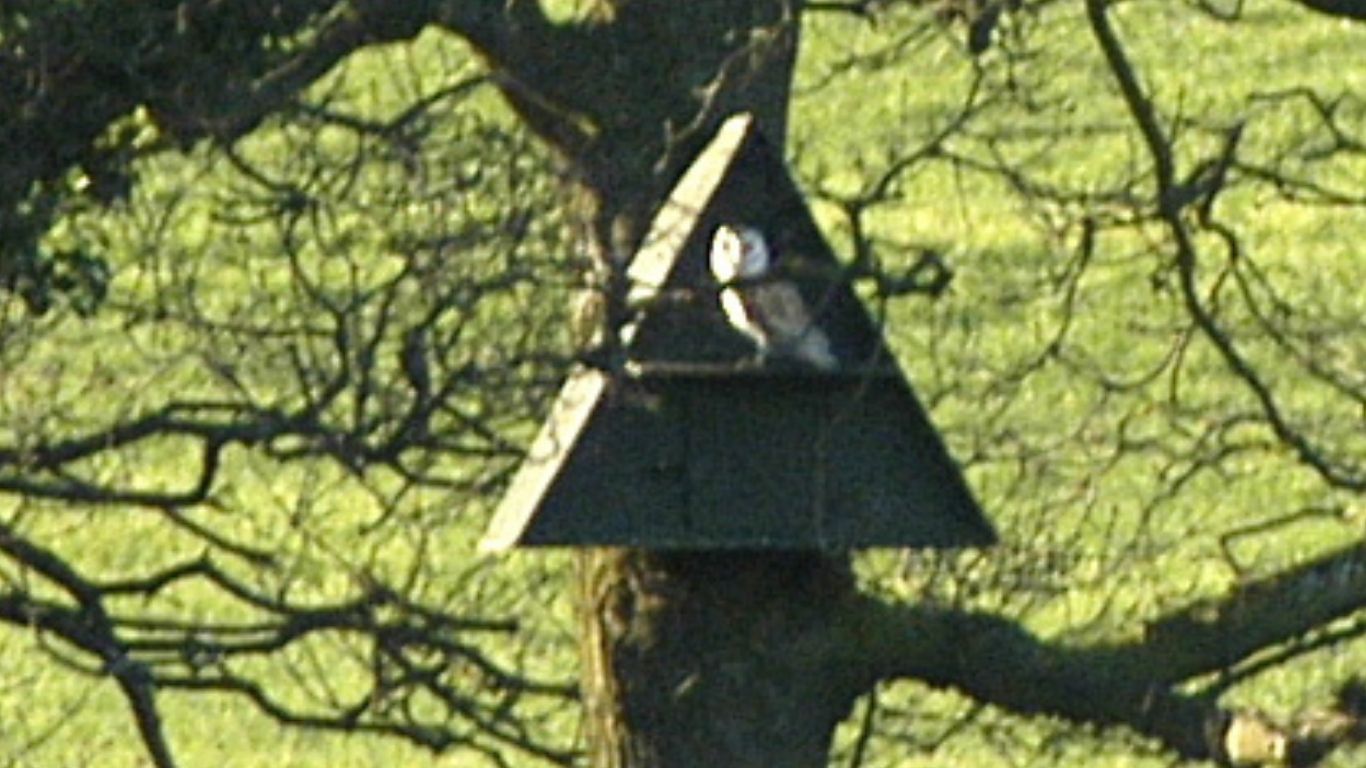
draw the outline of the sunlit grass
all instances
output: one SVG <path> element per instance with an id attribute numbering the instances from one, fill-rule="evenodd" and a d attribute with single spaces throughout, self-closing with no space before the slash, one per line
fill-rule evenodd
<path id="1" fill-rule="evenodd" d="M 1248 453 L 1229 475 L 1197 474 L 1175 498 L 1154 503 L 1155 489 L 1175 471 L 1163 456 L 1135 451 L 1101 473 L 1089 462 L 1112 451 L 1119 430 L 1137 442 L 1171 436 L 1173 422 L 1133 403 L 1162 398 L 1162 384 L 1122 401 L 1077 386 L 1066 370 L 1046 366 L 1002 390 L 1000 374 L 1031 365 L 1066 321 L 1074 348 L 1130 379 L 1159 364 L 1186 326 L 1171 289 L 1153 283 L 1166 257 L 1141 236 L 1106 236 L 1072 306 L 1052 287 L 1077 245 L 1042 228 L 1039 214 L 999 181 L 932 162 L 897 184 L 898 197 L 871 217 L 884 260 L 896 267 L 919 245 L 941 249 L 957 272 L 951 291 L 940 300 L 901 299 L 890 306 L 887 333 L 958 457 L 968 460 L 971 483 L 1005 538 L 1000 581 L 961 599 L 965 604 L 1018 610 L 1029 629 L 1066 640 L 1141 631 L 1138 620 L 1340 544 L 1344 527 L 1323 518 L 1236 540 L 1225 549 L 1217 535 L 1311 506 L 1338 503 L 1310 473 L 1275 447 Z M 529 551 L 495 561 L 472 548 L 491 507 L 488 498 L 415 498 L 406 503 L 404 527 L 375 529 L 382 508 L 346 472 L 278 465 L 237 454 L 221 490 L 235 514 L 202 513 L 218 530 L 291 558 L 291 575 L 321 596 L 345 594 L 355 579 L 356 554 L 380 577 L 400 575 L 415 559 L 414 528 L 429 538 L 422 593 L 522 618 L 522 631 L 491 651 L 540 677 L 569 681 L 575 674 L 570 556 Z M 850 194 L 899 154 L 921 145 L 951 120 L 978 73 L 954 32 L 932 24 L 899 40 L 899 32 L 925 20 L 919 13 L 875 27 L 834 15 L 813 20 L 806 38 L 792 144 L 799 170 L 829 191 Z M 1168 119 L 1198 116 L 1215 127 L 1244 112 L 1250 95 L 1311 81 L 1328 90 L 1362 93 L 1366 72 L 1356 30 L 1284 9 L 1282 3 L 1252 2 L 1247 24 L 1225 25 L 1194 17 L 1177 4 L 1120 6 L 1120 30 Z M 1018 73 L 1038 85 L 1045 107 L 1030 114 L 1004 102 L 983 112 L 984 128 L 1009 123 L 1016 135 L 1000 150 L 1056 186 L 1094 191 L 1146 173 L 1148 164 L 1074 3 L 1047 10 L 1048 32 L 1030 41 L 1041 55 Z M 8 629 L 0 638 L 0 694 L 0 765 L 39 766 L 147 764 L 126 707 L 111 682 L 63 670 L 40 651 L 34 634 Z M 971 703 L 908 683 L 885 688 L 882 703 L 908 712 L 887 720 L 864 766 L 1001 765 L 1155 766 L 1168 762 L 1127 741 L 986 713 L 983 726 L 929 754 L 921 747 L 970 713 Z M 91 382 L 108 382 L 127 409 L 169 391 L 210 391 L 202 367 L 178 356 L 184 340 L 164 328 L 126 332 L 98 316 L 49 336 L 47 357 L 0 377 L 9 413 L 25 402 L 61 404 L 72 423 L 108 418 L 108 401 L 88 398 Z M 398 741 L 282 728 L 235 698 L 169 695 L 163 701 L 170 737 L 185 765 L 265 766 L 480 765 L 470 752 L 436 758 Z M 1232 191 L 1220 203 L 1255 247 L 1255 256 L 1292 296 L 1308 295 L 1331 317 L 1365 316 L 1362 214 L 1291 206 Z M 260 228 L 215 225 L 212 199 L 190 198 L 174 233 L 176 269 L 200 274 L 202 308 L 224 315 L 283 312 L 291 278 L 264 268 L 279 243 Z M 136 573 L 198 553 L 194 540 L 144 511 L 39 509 L 30 529 L 95 575 Z M 435 36 L 408 48 L 389 48 L 360 56 L 337 82 L 381 118 L 467 64 L 464 51 Z M 1318 653 L 1256 680 L 1235 695 L 1282 712 L 1324 699 L 1335 681 L 1366 664 L 1360 648 Z M 327 249 L 372 252 L 370 281 L 396 268 L 386 229 L 407 221 L 418 229 L 440 211 L 402 210 L 382 227 L 358 214 L 328 224 L 332 242 L 316 243 L 320 283 L 349 279 L 346 263 L 325 259 Z M 1247 389 L 1229 380 L 1216 356 L 1198 343 L 1189 350 L 1183 383 L 1197 402 L 1233 408 L 1249 404 Z M 181 487 L 190 479 L 174 445 L 161 445 L 130 465 L 95 468 L 109 474 L 133 474 L 149 488 Z M 897 552 L 861 556 L 869 586 L 908 600 L 958 597 L 917 591 Z M 146 194 L 213 182 L 231 170 L 201 158 L 158 160 Z M 1301 110 L 1260 115 L 1249 129 L 1249 147 L 1269 146 L 1313 129 Z M 131 305 L 152 300 L 159 287 L 148 267 L 118 274 L 113 300 Z M 219 596 L 189 588 L 165 598 L 187 616 L 231 611 Z M 245 158 L 269 162 L 292 150 L 288 136 L 267 132 L 240 147 Z M 1177 154 L 1185 168 L 1218 148 L 1214 137 L 1190 135 Z M 1295 411 L 1319 415 L 1324 397 L 1311 387 L 1288 391 Z M 242 375 L 268 396 L 280 372 L 266 360 Z M 577 738 L 574 712 L 551 715 L 547 729 L 567 743 Z M 1323 172 L 1338 185 L 1362 179 L 1359 162 Z M 817 208 L 837 247 L 846 235 L 833 208 Z M 890 65 L 864 71 L 848 55 L 879 51 Z M 1276 351 L 1248 340 L 1255 359 L 1274 365 Z M 501 204 L 474 192 L 467 203 L 476 213 Z M 477 330 L 495 334 L 500 312 L 489 311 Z M 535 299 L 521 296 L 495 309 L 516 312 Z M 1011 452 L 1041 447 L 1037 456 L 1012 462 Z M 992 52 L 983 78 L 1002 78 Z M 1045 556 L 1058 559 L 1041 574 L 1029 569 Z M 479 109 L 499 109 L 491 94 L 480 94 Z M 338 661 L 336 685 L 347 687 L 347 666 Z M 1361 440 L 1348 421 L 1337 440 Z M 148 349 L 171 362 L 148 366 Z M 861 706 L 842 735 L 852 740 Z M 1359 373 L 1362 359 L 1338 362 Z"/>

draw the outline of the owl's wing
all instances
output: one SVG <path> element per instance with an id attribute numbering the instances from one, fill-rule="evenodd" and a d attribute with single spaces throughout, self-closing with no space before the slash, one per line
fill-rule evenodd
<path id="1" fill-rule="evenodd" d="M 768 281 L 752 288 L 754 300 L 771 335 L 778 339 L 793 339 L 808 331 L 812 327 L 813 321 L 805 303 L 795 285 L 786 281 Z"/>
<path id="2" fill-rule="evenodd" d="M 831 351 L 828 337 L 816 324 L 805 302 L 794 283 L 779 280 L 765 283 L 754 288 L 753 300 L 759 310 L 758 314 L 773 340 L 779 345 L 787 347 L 791 353 L 818 367 L 829 369 L 837 367 L 838 362 Z"/>

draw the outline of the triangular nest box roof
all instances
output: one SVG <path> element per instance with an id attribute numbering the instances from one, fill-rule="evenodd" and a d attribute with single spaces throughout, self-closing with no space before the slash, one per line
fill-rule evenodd
<path id="1" fill-rule="evenodd" d="M 572 372 L 495 515 L 481 547 L 497 550 L 515 546 L 626 546 L 660 549 L 792 549 L 831 550 L 866 547 L 955 547 L 993 544 L 994 533 L 867 312 L 851 289 L 784 165 L 763 139 L 749 116 L 732 117 L 679 181 L 627 270 L 637 319 L 621 333 L 628 363 L 619 371 L 580 368 Z M 771 243 L 777 265 L 799 292 L 839 363 L 828 371 L 779 357 L 756 359 L 754 344 L 727 322 L 707 260 L 711 239 L 720 224 L 742 224 L 758 228 Z"/>

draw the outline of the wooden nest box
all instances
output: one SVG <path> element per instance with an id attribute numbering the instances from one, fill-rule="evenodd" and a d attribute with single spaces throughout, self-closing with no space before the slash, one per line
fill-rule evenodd
<path id="1" fill-rule="evenodd" d="M 627 270 L 636 317 L 621 335 L 626 362 L 619 370 L 577 369 L 569 377 L 495 515 L 481 547 L 495 551 L 517 546 L 613 546 L 693 550 L 744 549 L 837 550 L 871 547 L 967 547 L 993 544 L 995 535 L 868 313 L 851 289 L 780 158 L 768 147 L 747 115 L 730 119 L 678 183 Z M 821 366 L 777 349 L 760 356 L 757 344 L 723 311 L 722 291 L 744 281 L 720 284 L 709 261 L 714 237 L 720 225 L 743 225 L 763 234 L 773 256 L 773 272 L 795 290 L 831 356 Z"/>

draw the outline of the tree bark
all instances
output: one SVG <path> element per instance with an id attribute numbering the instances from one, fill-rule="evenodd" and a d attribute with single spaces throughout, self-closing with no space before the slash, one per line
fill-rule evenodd
<path id="1" fill-rule="evenodd" d="M 599 549 L 581 555 L 583 694 L 592 765 L 602 768 L 692 768 L 696 766 L 824 768 L 835 728 L 868 683 L 832 644 L 831 619 L 855 593 L 847 558 L 804 553 L 745 552 L 725 553 L 661 553 Z"/>
<path id="2" fill-rule="evenodd" d="M 699 765 L 825 767 L 834 730 L 868 682 L 849 667 L 833 664 L 829 618 L 856 595 L 847 557 L 827 557 L 813 553 L 590 550 L 580 556 L 582 688 L 592 764 L 604 768 L 694 768 Z M 607 3 L 592 41 L 610 67 L 556 73 L 555 90 L 540 86 L 535 75 L 525 71 L 503 82 L 511 105 L 572 161 L 586 202 L 582 209 L 598 254 L 619 257 L 639 243 L 652 214 L 675 181 L 724 120 L 739 111 L 751 112 L 767 138 L 780 147 L 784 137 L 797 42 L 797 2 L 736 3 L 723 0 L 684 4 L 641 1 Z M 556 114 L 574 114 L 592 123 L 591 136 L 567 139 Z"/>

